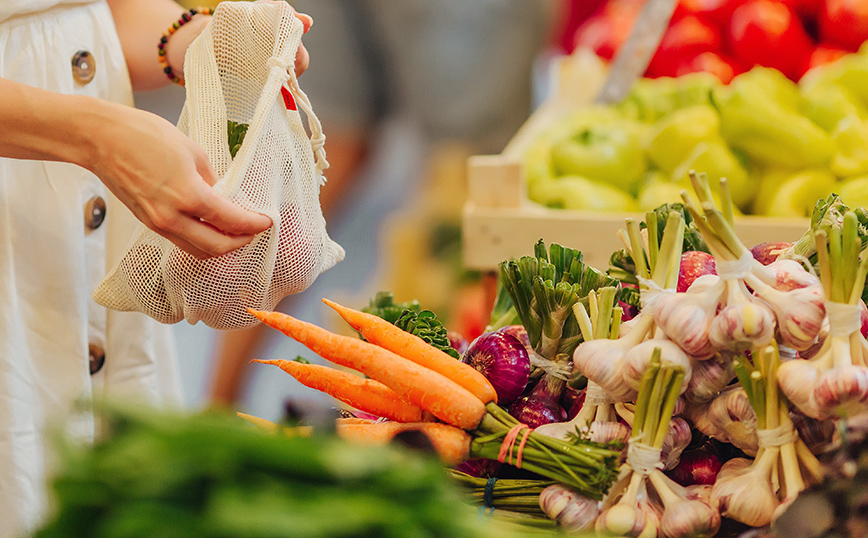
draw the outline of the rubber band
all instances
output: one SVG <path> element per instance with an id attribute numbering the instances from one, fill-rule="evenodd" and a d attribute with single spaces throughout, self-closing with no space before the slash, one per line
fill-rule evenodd
<path id="1" fill-rule="evenodd" d="M 652 307 L 654 303 L 663 293 L 674 293 L 677 291 L 672 288 L 663 288 L 653 280 L 637 276 L 637 279 L 640 285 L 639 294 L 640 292 L 640 305 L 642 310 Z"/>
<path id="2" fill-rule="evenodd" d="M 590 380 L 588 380 L 585 396 L 584 405 L 594 405 L 596 406 L 614 403 L 614 400 L 603 390 L 601 386 Z"/>
<path id="3" fill-rule="evenodd" d="M 715 260 L 716 272 L 721 280 L 743 280 L 750 272 L 756 260 L 748 249 L 738 260 Z"/>
<path id="4" fill-rule="evenodd" d="M 861 304 L 852 304 L 832 302 L 826 302 L 825 307 L 829 322 L 829 334 L 832 336 L 837 336 L 841 337 L 853 334 L 861 329 Z"/>
<path id="5" fill-rule="evenodd" d="M 631 438 L 628 443 L 626 462 L 633 470 L 641 475 L 649 475 L 656 470 L 661 470 L 665 467 L 661 459 L 661 449 L 652 447 L 637 441 L 636 438 Z"/>
<path id="6" fill-rule="evenodd" d="M 762 448 L 774 448 L 782 446 L 786 444 L 794 443 L 799 439 L 798 434 L 791 423 L 785 423 L 773 429 L 759 429 L 756 431 L 758 440 L 758 446 Z"/>
<path id="7" fill-rule="evenodd" d="M 500 448 L 497 460 L 502 463 L 506 462 L 511 465 L 513 460 L 513 449 L 519 434 L 522 430 L 527 430 L 520 444 L 517 454 L 516 466 L 520 469 L 523 449 L 531 430 L 526 424 L 520 423 L 510 429 L 505 436 Z"/>
<path id="8" fill-rule="evenodd" d="M 496 483 L 498 479 L 497 477 L 492 477 L 487 480 L 484 490 L 483 501 L 484 507 L 489 508 L 494 508 L 493 499 L 494 488 Z"/>

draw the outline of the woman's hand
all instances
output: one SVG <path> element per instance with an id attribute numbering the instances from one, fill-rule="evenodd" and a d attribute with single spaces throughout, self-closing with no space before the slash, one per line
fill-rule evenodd
<path id="1" fill-rule="evenodd" d="M 266 230 L 273 224 L 269 217 L 246 210 L 218 194 L 211 187 L 218 179 L 203 149 L 183 134 L 169 122 L 151 113 L 119 105 L 98 102 L 91 105 L 81 117 L 83 123 L 91 125 L 89 143 L 81 164 L 92 172 L 150 229 L 168 239 L 183 250 L 201 259 L 224 254 L 248 244 L 256 234 Z"/>

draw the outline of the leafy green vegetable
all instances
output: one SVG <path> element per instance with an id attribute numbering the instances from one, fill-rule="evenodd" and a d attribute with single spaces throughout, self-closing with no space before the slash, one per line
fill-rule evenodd
<path id="1" fill-rule="evenodd" d="M 835 228 L 840 231 L 843 227 L 844 216 L 850 209 L 841 199 L 838 195 L 833 193 L 824 199 L 818 200 L 813 211 L 809 230 L 787 250 L 780 257 L 797 260 L 809 260 L 818 275 L 820 275 L 814 233 L 821 230 L 827 232 L 827 237 L 832 237 L 831 229 Z M 868 244 L 868 208 L 858 207 L 852 210 L 857 219 L 857 233 L 861 243 L 861 248 L 865 249 Z M 868 301 L 868 286 L 862 293 L 862 301 Z"/>
<path id="2" fill-rule="evenodd" d="M 589 292 L 605 286 L 621 287 L 618 281 L 582 262 L 582 252 L 553 243 L 547 252 L 544 241 L 540 240 L 535 246 L 534 255 L 505 261 L 499 264 L 499 280 L 511 300 L 518 317 L 528 333 L 531 344 L 540 355 L 551 360 L 559 353 L 571 354 L 583 339 L 572 308 L 577 302 L 587 306 Z"/>
<path id="3" fill-rule="evenodd" d="M 439 460 L 398 446 L 377 447 L 349 444 L 332 434 L 314 432 L 310 437 L 277 435 L 263 432 L 232 415 L 210 412 L 190 416 L 131 405 L 115 405 L 102 411 L 107 434 L 90 447 L 63 437 L 60 446 L 61 464 L 53 480 L 54 514 L 32 538 L 183 538 L 289 538 L 438 536 L 518 538 L 525 534 L 476 517 L 476 510 L 464 503 L 465 495 L 451 480 Z"/>
<path id="4" fill-rule="evenodd" d="M 394 324 L 398 327 L 406 331 L 419 337 L 426 342 L 455 358 L 460 359 L 458 351 L 453 348 L 450 343 L 445 326 L 439 321 L 434 313 L 428 310 L 417 312 L 409 310 L 405 310 L 404 312 Z"/>
<path id="5" fill-rule="evenodd" d="M 234 158 L 239 150 L 242 144 L 248 128 L 248 124 L 241 123 L 237 123 L 229 119 L 227 128 L 228 132 L 228 143 L 231 157 Z"/>
<path id="6" fill-rule="evenodd" d="M 375 294 L 375 296 L 369 300 L 369 305 L 361 309 L 363 312 L 375 315 L 393 324 L 395 324 L 405 311 L 419 312 L 421 309 L 419 302 L 415 300 L 399 303 L 395 303 L 393 293 L 389 291 L 382 291 Z"/>
<path id="7" fill-rule="evenodd" d="M 362 309 L 363 312 L 375 315 L 395 325 L 404 330 L 421 338 L 426 342 L 455 358 L 460 359 L 459 353 L 450 345 L 446 328 L 433 312 L 429 310 L 422 310 L 418 301 L 414 300 L 395 304 L 392 292 L 386 291 L 380 291 L 369 302 L 369 306 Z"/>

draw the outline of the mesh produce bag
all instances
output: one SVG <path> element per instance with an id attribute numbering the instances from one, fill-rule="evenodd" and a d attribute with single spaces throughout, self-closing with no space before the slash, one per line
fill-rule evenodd
<path id="1" fill-rule="evenodd" d="M 299 87 L 292 67 L 304 28 L 287 3 L 222 2 L 214 12 L 213 19 L 187 51 L 185 61 L 186 101 L 177 127 L 204 148 L 220 180 L 212 188 L 246 209 L 269 216 L 275 224 L 243 248 L 216 258 L 200 260 L 176 247 L 173 243 L 141 225 L 131 246 L 94 292 L 94 299 L 101 305 L 117 310 L 142 312 L 163 323 L 175 323 L 185 318 L 191 324 L 201 321 L 216 329 L 242 328 L 258 322 L 244 309 L 272 310 L 283 297 L 307 289 L 317 276 L 344 258 L 344 250 L 329 238 L 319 202 L 319 190 L 323 181 L 322 171 L 327 167 L 322 130 L 306 96 Z M 242 144 L 232 158 L 227 131 L 229 122 L 249 125 Z M 298 107 L 304 111 L 311 134 L 308 138 Z"/>

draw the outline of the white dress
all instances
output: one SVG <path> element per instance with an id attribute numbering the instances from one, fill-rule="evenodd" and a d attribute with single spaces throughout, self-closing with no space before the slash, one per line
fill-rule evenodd
<path id="1" fill-rule="evenodd" d="M 0 159 L 0 538 L 20 537 L 38 525 L 47 512 L 46 466 L 50 455 L 45 437 L 46 427 L 64 420 L 68 429 L 85 440 L 93 438 L 95 421 L 89 416 L 67 417 L 75 402 L 104 394 L 115 394 L 156 404 L 182 405 L 171 327 L 158 324 L 143 314 L 109 311 L 94 303 L 90 294 L 124 250 L 135 228 L 136 220 L 95 176 L 72 164 Z M 132 105 L 130 81 L 109 9 L 105 1 L 65 3 L 54 0 L 0 0 L 0 77 L 66 94 L 84 94 Z"/>

